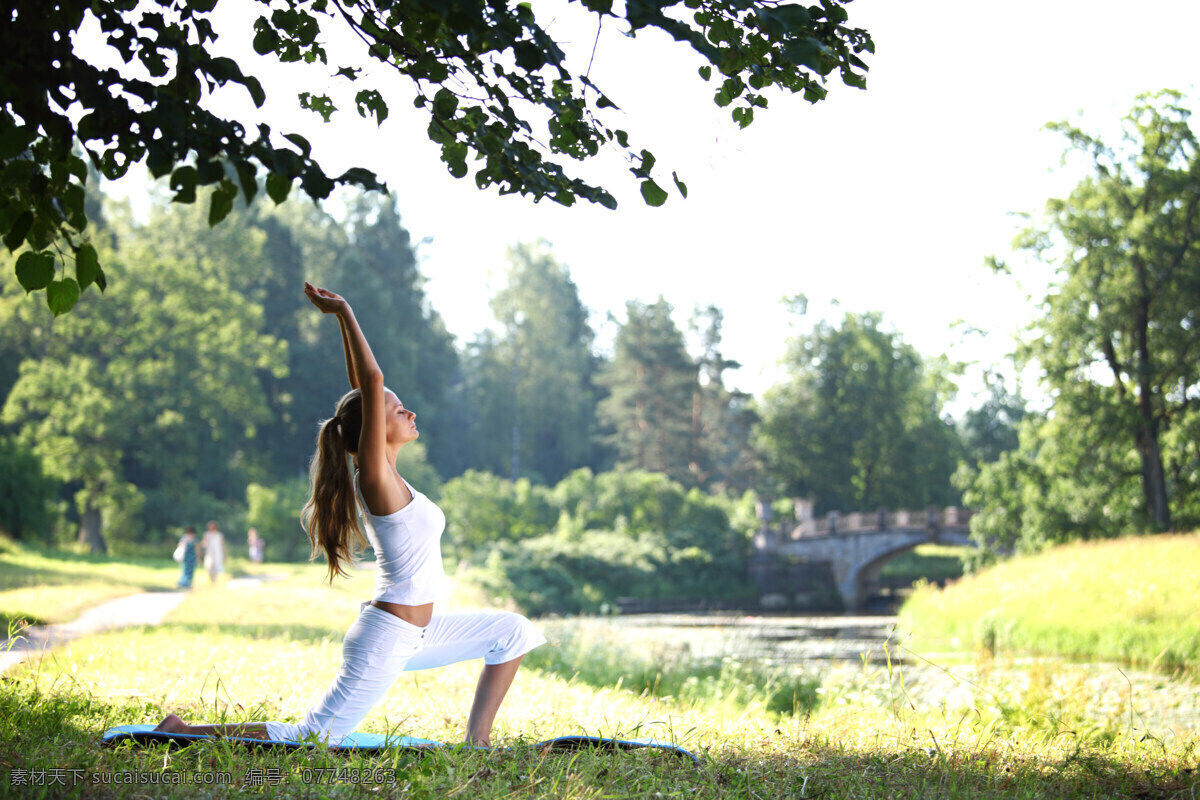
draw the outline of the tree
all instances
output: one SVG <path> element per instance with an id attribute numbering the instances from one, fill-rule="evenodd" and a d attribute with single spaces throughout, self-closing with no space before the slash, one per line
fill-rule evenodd
<path id="1" fill-rule="evenodd" d="M 610 439 L 621 467 L 662 472 L 685 485 L 695 485 L 698 481 L 698 444 L 693 408 L 699 393 L 698 367 L 687 352 L 683 335 L 671 317 L 671 307 L 661 296 L 656 303 L 648 305 L 639 301 L 628 301 L 626 308 L 626 319 L 620 326 L 615 339 L 613 360 L 599 379 L 610 393 L 599 404 L 600 421 L 611 431 Z"/>
<path id="2" fill-rule="evenodd" d="M 745 492 L 756 479 L 760 469 L 759 459 L 750 444 L 751 431 L 759 419 L 750 402 L 750 394 L 728 389 L 724 382 L 725 370 L 740 368 L 739 362 L 726 358 L 721 350 L 723 313 L 716 305 L 710 305 L 704 308 L 697 308 L 692 318 L 692 329 L 700 338 L 701 352 L 698 362 L 700 381 L 693 403 L 693 433 L 699 482 L 705 486 L 718 485 L 737 492 Z"/>
<path id="3" fill-rule="evenodd" d="M 596 406 L 595 378 L 596 360 L 592 352 L 594 334 L 588 322 L 588 312 L 566 267 L 554 259 L 546 242 L 520 245 L 509 250 L 508 284 L 492 299 L 492 311 L 507 335 L 495 353 L 503 363 L 511 364 L 515 391 L 515 411 L 511 419 L 517 430 L 514 442 L 517 463 L 549 485 L 556 483 L 572 469 L 592 465 Z"/>
<path id="4" fill-rule="evenodd" d="M 20 441 L 41 458 L 46 473 L 74 490 L 83 541 L 100 553 L 108 548 L 103 529 L 108 524 L 130 538 L 135 530 L 134 517 L 145 504 L 151 533 L 162 537 L 166 525 L 183 523 L 185 515 L 222 502 L 239 502 L 247 482 L 239 465 L 250 459 L 249 439 L 268 413 L 258 376 L 261 369 L 286 367 L 283 344 L 258 332 L 262 311 L 235 291 L 196 253 L 189 259 L 164 259 L 129 232 L 119 253 L 102 248 L 123 284 L 110 301 L 54 321 L 54 331 L 39 338 L 37 352 L 21 363 L 18 378 L 3 404 L 2 421 L 20 428 Z M 9 320 L 36 320 L 38 312 L 10 281 L 5 283 L 3 315 Z"/>
<path id="5" fill-rule="evenodd" d="M 1088 459 L 1103 451 L 1114 462 L 1123 462 L 1126 450 L 1135 454 L 1145 519 L 1157 530 L 1173 527 L 1173 503 L 1190 504 L 1197 491 L 1194 466 L 1195 449 L 1176 436 L 1183 429 L 1194 435 L 1200 373 L 1200 151 L 1180 94 L 1172 92 L 1141 96 L 1123 123 L 1122 139 L 1116 147 L 1065 123 L 1050 126 L 1066 136 L 1071 149 L 1088 156 L 1093 174 L 1079 183 L 1067 198 L 1048 201 L 1044 226 L 1030 229 L 1018 241 L 1018 247 L 1058 267 L 1058 274 L 1042 305 L 1044 311 L 1022 348 L 1022 356 L 1040 364 L 1044 385 L 1052 393 L 1054 416 L 1075 421 L 1089 420 L 1090 445 L 1077 455 Z M 1115 492 L 1124 478 L 1119 472 L 1109 475 L 1109 490 Z"/>
<path id="6" fill-rule="evenodd" d="M 1128 477 L 1136 474 L 1137 457 L 1131 448 L 1096 448 L 1101 430 L 1112 422 L 1109 414 L 1098 408 L 1094 412 L 1075 415 L 1061 408 L 1048 415 L 1028 414 L 1018 426 L 1018 448 L 1005 451 L 995 461 L 972 468 L 964 464 L 954 478 L 962 490 L 964 503 L 977 511 L 971 518 L 971 537 L 980 546 L 970 557 L 975 564 L 985 564 L 1003 554 L 1034 553 L 1049 545 L 1077 539 L 1093 540 L 1126 534 L 1138 504 L 1138 489 Z"/>
<path id="7" fill-rule="evenodd" d="M 942 418 L 942 405 L 953 390 L 946 378 L 948 365 L 929 365 L 895 333 L 885 330 L 880 314 L 847 314 L 837 328 L 824 321 L 791 343 L 788 360 L 792 375 L 788 382 L 768 390 L 762 401 L 759 441 L 767 457 L 769 470 L 786 493 L 813 498 L 817 511 L 870 511 L 881 507 L 906 508 L 952 504 L 958 497 L 950 482 L 961 448 L 953 427 Z"/>
<path id="8" fill-rule="evenodd" d="M 1025 402 L 1020 393 L 1011 393 L 1006 386 L 1003 377 L 989 372 L 985 377 L 989 390 L 988 398 L 978 407 L 967 411 L 961 423 L 961 438 L 970 464 L 994 463 L 1004 453 L 1016 449 L 1019 445 L 1019 426 L 1026 414 Z"/>
<path id="9" fill-rule="evenodd" d="M 277 134 L 260 119 L 253 138 L 242 124 L 210 110 L 212 92 L 228 84 L 243 87 L 259 109 L 268 99 L 263 84 L 234 59 L 218 54 L 215 10 L 220 0 L 59 0 L 49 5 L 5 3 L 0 35 L 6 57 L 0 63 L 0 234 L 10 251 L 29 245 L 16 271 L 25 290 L 43 290 L 54 314 L 67 312 L 92 283 L 103 290 L 108 280 L 84 234 L 87 221 L 83 190 L 88 160 L 107 178 L 116 178 L 143 160 L 156 178 L 168 176 L 177 202 L 194 203 L 197 187 L 212 186 L 208 218 L 214 225 L 229 213 L 240 190 L 249 202 L 265 174 L 265 191 L 278 204 L 297 180 L 312 198 L 325 198 L 338 183 L 381 189 L 375 174 L 358 166 L 331 178 L 312 157 L 310 143 L 299 133 Z M 440 0 L 262 0 L 252 47 L 285 63 L 320 64 L 358 90 L 351 100 L 301 92 L 298 102 L 326 120 L 349 101 L 362 116 L 382 122 L 390 113 L 386 77 L 366 67 L 378 62 L 413 82 L 417 105 L 429 118 L 428 132 L 452 175 L 464 178 L 473 168 L 475 185 L 571 205 L 577 197 L 615 207 L 609 191 L 567 173 L 563 161 L 588 159 L 611 147 L 627 157 L 647 203 L 659 206 L 668 196 L 656 180 L 655 157 L 606 120 L 616 105 L 587 75 L 568 65 L 568 54 L 538 23 L 530 4 L 477 0 L 448 5 Z M 633 0 L 618 6 L 607 0 L 578 0 L 599 22 L 626 28 L 630 35 L 655 29 L 690 47 L 706 62 L 699 75 L 720 84 L 713 97 L 744 128 L 767 103 L 766 92 L 776 86 L 815 102 L 826 97 L 826 78 L 836 72 L 847 85 L 865 87 L 863 53 L 874 51 L 868 33 L 848 26 L 844 0 L 824 0 L 809 6 L 735 0 Z M 331 33 L 359 42 L 353 64 L 332 65 L 324 43 Z M 102 47 L 80 47 L 84 27 L 125 62 L 119 69 L 105 65 Z"/>
<path id="10" fill-rule="evenodd" d="M 0 435 L 0 483 L 5 489 L 0 495 L 0 531 L 13 538 L 30 540 L 39 539 L 48 540 L 52 525 L 51 505 L 58 484 L 43 473 L 41 461 L 29 447 L 21 445 L 14 437 Z"/>

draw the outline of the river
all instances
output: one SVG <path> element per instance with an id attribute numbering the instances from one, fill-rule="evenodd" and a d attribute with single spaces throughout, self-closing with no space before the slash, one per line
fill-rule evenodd
<path id="1" fill-rule="evenodd" d="M 1100 726 L 1127 726 L 1130 731 L 1159 737 L 1200 735 L 1200 684 L 1112 663 L 1082 663 L 1054 657 L 1000 656 L 988 659 L 972 652 L 942 653 L 924 652 L 918 643 L 897 632 L 898 618 L 890 615 L 849 615 L 763 616 L 728 614 L 645 614 L 559 620 L 552 625 L 588 628 L 637 651 L 691 658 L 700 663 L 733 659 L 811 675 L 821 683 L 823 693 L 867 702 L 892 703 L 899 692 L 913 709 L 991 708 L 1033 697 L 1076 708 Z"/>

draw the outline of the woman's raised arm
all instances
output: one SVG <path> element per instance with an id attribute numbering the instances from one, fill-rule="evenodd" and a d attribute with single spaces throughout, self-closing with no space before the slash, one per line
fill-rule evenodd
<path id="1" fill-rule="evenodd" d="M 371 512 L 377 514 L 392 513 L 405 505 L 410 498 L 406 488 L 396 478 L 392 454 L 388 454 L 384 377 L 348 302 L 339 295 L 305 282 L 305 294 L 316 307 L 324 313 L 336 315 L 341 331 L 348 375 L 352 388 L 359 388 L 362 396 L 362 429 L 358 443 L 346 443 L 355 453 L 360 475 L 359 484 Z"/>

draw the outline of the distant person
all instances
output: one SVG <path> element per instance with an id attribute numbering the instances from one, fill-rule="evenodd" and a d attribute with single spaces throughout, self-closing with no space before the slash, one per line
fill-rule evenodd
<path id="1" fill-rule="evenodd" d="M 265 541 L 259 537 L 256 528 L 252 527 L 248 529 L 248 549 L 250 561 L 254 564 L 259 564 L 263 563 L 265 545 Z"/>
<path id="2" fill-rule="evenodd" d="M 220 575 L 224 572 L 225 552 L 224 536 L 219 530 L 215 521 L 208 521 L 202 544 L 204 551 L 204 566 L 208 573 L 212 582 L 216 583 Z"/>
<path id="3" fill-rule="evenodd" d="M 187 526 L 183 535 L 180 540 L 174 553 L 174 560 L 181 564 L 181 574 L 177 586 L 181 588 L 191 588 L 193 583 L 195 568 L 198 560 L 197 553 L 197 539 L 195 530 L 193 526 Z"/>
<path id="4" fill-rule="evenodd" d="M 374 549 L 379 573 L 371 601 L 366 602 L 343 640 L 343 663 L 325 694 L 297 723 L 274 722 L 192 726 L 169 714 L 156 729 L 167 732 L 296 741 L 312 735 L 331 744 L 339 744 L 386 695 L 402 672 L 425 669 L 481 658 L 484 662 L 466 724 L 465 742 L 488 746 L 494 719 L 526 653 L 545 642 L 544 636 L 523 615 L 502 611 L 445 612 L 439 608 L 447 593 L 439 542 L 446 524 L 442 510 L 399 475 L 394 464 L 401 447 L 419 438 L 414 416 L 384 384 L 383 375 L 349 305 L 339 295 L 305 284 L 305 294 L 322 312 L 337 316 L 351 389 L 339 402 L 334 416 L 322 423 L 311 468 L 311 494 L 301 516 L 315 554 L 322 551 L 327 561 L 329 580 L 343 574 L 361 546 Z"/>

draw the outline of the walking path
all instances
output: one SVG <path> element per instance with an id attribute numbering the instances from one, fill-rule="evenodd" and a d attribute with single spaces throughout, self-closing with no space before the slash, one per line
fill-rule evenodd
<path id="1" fill-rule="evenodd" d="M 18 635 L 0 642 L 0 675 L 31 656 L 44 654 L 47 650 L 86 635 L 125 627 L 160 624 L 167 614 L 183 601 L 188 593 L 181 591 L 139 593 L 110 600 L 84 612 L 76 620 L 44 626 L 31 626 Z M 225 588 L 238 589 L 276 578 L 276 576 L 254 576 L 231 579 L 224 584 Z"/>

